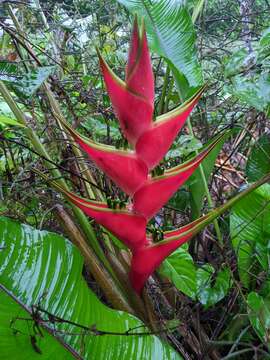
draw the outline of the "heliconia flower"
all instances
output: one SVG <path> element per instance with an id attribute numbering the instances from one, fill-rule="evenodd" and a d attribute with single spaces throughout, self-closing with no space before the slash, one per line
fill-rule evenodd
<path id="1" fill-rule="evenodd" d="M 157 117 L 155 122 L 154 122 L 149 130 L 145 131 L 136 143 L 136 151 L 138 155 L 147 165 L 151 171 L 163 158 L 169 149 L 189 115 L 201 96 L 201 95 L 205 88 L 205 86 L 199 89 L 191 98 L 177 108 L 161 116 Z"/>
<path id="2" fill-rule="evenodd" d="M 214 149 L 216 145 L 222 141 L 228 132 L 224 132 L 215 139 L 202 151 L 197 155 L 185 163 L 165 171 L 163 175 L 151 178 L 148 179 L 145 183 L 134 195 L 134 203 L 133 208 L 136 213 L 141 215 L 148 219 L 152 218 L 169 199 L 177 190 L 193 173 L 206 156 Z"/>
<path id="3" fill-rule="evenodd" d="M 164 234 L 164 240 L 157 243 L 146 232 L 147 221 L 154 216 L 177 190 L 190 176 L 211 151 L 226 138 L 227 131 L 218 136 L 198 154 L 186 162 L 178 166 L 165 170 L 163 175 L 151 177 L 151 170 L 157 166 L 171 146 L 187 118 L 199 100 L 205 87 L 201 87 L 190 99 L 180 106 L 166 114 L 160 116 L 153 120 L 154 95 L 154 80 L 144 26 L 140 27 L 135 19 L 126 73 L 125 82 L 116 76 L 98 51 L 101 69 L 107 90 L 124 135 L 132 146 L 133 150 L 119 150 L 113 147 L 97 143 L 82 136 L 63 120 L 59 119 L 62 124 L 72 137 L 97 165 L 102 170 L 126 193 L 132 197 L 131 201 L 125 209 L 111 209 L 105 203 L 84 199 L 62 188 L 56 182 L 52 182 L 54 186 L 64 194 L 66 198 L 118 238 L 131 250 L 132 256 L 130 280 L 134 290 L 140 293 L 146 280 L 157 268 L 167 256 L 197 233 L 203 224 L 209 221 L 210 217 L 204 217 L 181 228 Z"/>
<path id="4" fill-rule="evenodd" d="M 142 160 L 138 158 L 137 154 L 131 151 L 127 151 L 119 150 L 111 146 L 108 146 L 94 142 L 86 138 L 73 129 L 65 122 L 61 121 L 62 125 L 67 129 L 72 137 L 98 166 L 102 170 L 126 193 L 131 196 L 143 185 L 147 178 L 148 174 L 148 168 Z"/>

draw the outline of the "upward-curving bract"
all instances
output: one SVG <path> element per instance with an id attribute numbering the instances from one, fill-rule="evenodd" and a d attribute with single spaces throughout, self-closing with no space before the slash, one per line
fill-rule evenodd
<path id="1" fill-rule="evenodd" d="M 146 232 L 147 221 L 157 213 L 160 209 L 177 190 L 192 174 L 195 170 L 214 148 L 224 140 L 227 131 L 218 136 L 198 154 L 184 163 L 171 169 L 166 169 L 162 175 L 151 177 L 151 170 L 155 168 L 164 157 L 193 109 L 198 102 L 205 88 L 201 88 L 187 101 L 175 109 L 153 120 L 154 100 L 154 79 L 144 26 L 139 27 L 135 19 L 126 71 L 125 82 L 116 76 L 98 51 L 101 69 L 109 96 L 123 133 L 134 150 L 119 150 L 110 146 L 99 144 L 81 135 L 61 119 L 62 124 L 72 138 L 107 175 L 126 193 L 131 197 L 128 206 L 124 209 L 111 209 L 107 204 L 81 198 L 74 194 L 63 189 L 54 181 L 54 185 L 73 203 L 99 224 L 103 226 L 116 236 L 130 249 L 132 256 L 130 275 L 130 280 L 134 290 L 140 293 L 147 279 L 157 268 L 164 259 L 176 249 L 191 238 L 209 218 L 204 217 L 177 230 L 165 233 L 163 241 L 156 243 L 151 235 Z"/>
<path id="2" fill-rule="evenodd" d="M 73 138 L 80 146 L 105 174 L 115 182 L 123 191 L 132 196 L 146 181 L 148 174 L 148 169 L 144 162 L 137 156 L 137 154 L 131 151 L 127 151 L 119 150 L 111 146 L 108 146 L 96 143 L 82 136 L 74 130 L 65 122 L 61 121 L 63 125 Z"/>
<path id="3" fill-rule="evenodd" d="M 220 143 L 227 133 L 225 132 L 212 141 L 204 150 L 187 162 L 181 165 L 165 171 L 163 175 L 151 178 L 148 179 L 145 183 L 134 195 L 134 204 L 133 208 L 136 213 L 142 215 L 148 220 L 152 218 L 177 190 L 193 173 L 206 156 L 213 150 L 218 143 Z"/>
<path id="4" fill-rule="evenodd" d="M 159 243 L 153 244 L 149 238 L 149 244 L 144 245 L 133 253 L 130 275 L 130 280 L 133 287 L 138 293 L 140 293 L 148 277 L 159 267 L 163 260 L 179 247 L 188 241 L 198 233 L 202 227 L 209 222 L 210 215 L 206 215 L 178 229 L 164 233 L 164 240 Z"/>
<path id="5" fill-rule="evenodd" d="M 142 94 L 128 88 L 126 83 L 119 79 L 112 71 L 101 55 L 99 55 L 100 61 L 100 65 L 103 75 L 107 90 L 111 100 L 115 113 L 118 118 L 123 134 L 130 143 L 135 146 L 136 143 L 141 135 L 150 128 L 153 114 L 153 103 L 142 95 Z"/>
<path id="6" fill-rule="evenodd" d="M 94 219 L 99 224 L 103 226 L 107 229 L 114 235 L 120 239 L 123 243 L 133 251 L 139 247 L 147 245 L 148 241 L 146 238 L 146 219 L 139 215 L 134 214 L 125 209 L 110 209 L 106 203 L 89 200 L 78 196 L 73 193 L 66 190 L 54 181 L 50 182 L 71 202 L 77 206 L 90 217 Z"/>
<path id="7" fill-rule="evenodd" d="M 187 118 L 199 100 L 205 87 L 201 87 L 189 100 L 175 109 L 164 115 L 157 117 L 155 122 L 153 122 L 151 127 L 146 131 L 142 135 L 136 143 L 136 151 L 139 157 L 146 163 L 150 170 L 154 168 L 163 158 L 169 149 L 185 122 Z"/>

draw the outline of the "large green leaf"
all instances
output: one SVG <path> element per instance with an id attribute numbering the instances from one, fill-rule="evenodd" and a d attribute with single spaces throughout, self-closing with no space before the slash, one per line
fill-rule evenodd
<path id="1" fill-rule="evenodd" d="M 15 81 L 19 79 L 19 69 L 17 64 L 11 62 L 0 60 L 0 80 L 7 81 Z"/>
<path id="2" fill-rule="evenodd" d="M 98 330 L 124 333 L 128 330 L 143 325 L 139 320 L 129 314 L 111 309 L 102 304 L 88 287 L 82 276 L 83 259 L 76 248 L 67 240 L 56 234 L 37 230 L 2 217 L 0 221 L 0 284 L 4 285 L 7 289 L 25 305 L 29 307 L 34 304 L 39 304 L 44 309 L 60 317 L 89 327 L 93 326 Z M 154 336 L 114 336 L 110 335 L 98 336 L 91 334 L 86 334 L 78 327 L 67 323 L 61 324 L 54 323 L 52 328 L 79 335 L 63 335 L 63 340 L 79 353 L 84 359 L 107 360 L 116 359 L 127 360 L 134 359 L 138 360 L 159 359 L 179 359 L 178 354 Z M 138 328 L 137 332 L 144 331 L 144 328 Z M 59 359 L 57 354 L 50 359 Z"/>
<path id="3" fill-rule="evenodd" d="M 246 173 L 249 181 L 251 182 L 256 181 L 267 174 L 270 170 L 270 135 L 263 135 L 253 146 L 246 165 Z"/>
<path id="4" fill-rule="evenodd" d="M 147 34 L 148 32 L 150 46 L 155 52 L 164 57 L 177 69 L 180 74 L 184 74 L 189 83 L 189 85 L 195 87 L 203 83 L 201 68 L 198 64 L 195 47 L 195 33 L 191 18 L 183 1 L 167 0 L 158 0 L 154 1 L 148 0 L 117 0 L 122 4 L 128 8 L 132 13 L 136 13 L 144 17 L 146 24 Z"/>
<path id="5" fill-rule="evenodd" d="M 230 223 L 232 243 L 238 259 L 238 269 L 241 281 L 245 287 L 249 288 L 252 284 L 251 280 L 255 280 L 259 271 L 269 269 L 270 241 L 270 225 L 269 221 L 270 215 L 270 184 L 265 184 L 242 199 L 233 207 L 230 217 Z"/>
<path id="6" fill-rule="evenodd" d="M 57 353 L 57 359 L 62 360 L 66 360 L 74 358 L 55 338 L 40 326 L 40 331 L 36 330 L 30 316 L 31 310 L 28 311 L 12 298 L 0 285 L 0 339 L 1 359 L 4 360 L 12 359 L 21 360 L 35 359 L 48 360 L 55 359 Z"/>
<path id="7" fill-rule="evenodd" d="M 229 269 L 225 267 L 219 271 L 214 279 L 214 283 L 212 286 L 212 277 L 215 272 L 213 267 L 209 264 L 205 264 L 197 270 L 196 279 L 198 300 L 207 308 L 215 304 L 226 296 L 231 286 L 231 281 L 230 276 Z"/>
<path id="8" fill-rule="evenodd" d="M 186 245 L 178 249 L 165 260 L 159 269 L 159 272 L 164 276 L 168 277 L 174 284 L 177 288 L 179 290 L 194 300 L 198 300 L 203 305 L 207 308 L 215 304 L 226 296 L 231 286 L 230 275 L 228 268 L 222 268 L 216 275 L 213 267 L 209 263 L 199 267 L 195 265 L 191 256 L 188 252 L 188 246 Z M 213 280 L 213 275 L 215 275 Z"/>
<path id="9" fill-rule="evenodd" d="M 15 82 L 12 82 L 12 86 L 15 91 L 20 95 L 26 98 L 30 97 L 35 93 L 48 77 L 52 74 L 56 67 L 52 66 L 46 66 L 44 67 L 40 67 L 24 74 L 20 79 Z"/>
<path id="10" fill-rule="evenodd" d="M 187 250 L 187 246 L 183 246 L 178 249 L 166 259 L 160 267 L 159 272 L 164 276 L 168 277 L 180 291 L 187 295 L 193 299 L 197 298 L 196 297 L 196 268 L 194 264 L 191 256 Z"/>
<path id="11" fill-rule="evenodd" d="M 248 312 L 250 321 L 254 329 L 263 342 L 267 343 L 270 347 L 269 335 L 270 329 L 270 312 L 269 308 L 270 302 L 259 295 L 255 292 L 250 292 L 247 298 Z"/>

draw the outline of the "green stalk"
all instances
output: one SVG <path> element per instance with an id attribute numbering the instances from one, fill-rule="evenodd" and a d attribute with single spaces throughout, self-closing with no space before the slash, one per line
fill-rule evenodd
<path id="1" fill-rule="evenodd" d="M 204 1 L 206 0 L 198 0 L 196 5 L 194 6 L 192 16 L 192 21 L 194 25 L 199 15 L 203 8 L 204 4 Z"/>
<path id="2" fill-rule="evenodd" d="M 203 184 L 203 186 L 205 190 L 207 200 L 209 207 L 213 209 L 213 203 L 212 198 L 210 193 L 205 175 L 204 169 L 202 164 L 200 164 L 199 167 L 200 174 Z M 198 1 L 193 10 L 192 19 L 194 25 L 199 15 L 203 8 L 204 4 L 204 0 L 198 0 Z M 221 245 L 223 245 L 223 240 L 217 218 L 216 220 L 215 218 L 213 222 L 217 237 L 220 244 Z M 190 121 L 190 119 L 188 119 L 187 123 L 189 130 L 193 137 L 194 139 L 195 137 L 193 131 L 192 125 Z"/>
<path id="3" fill-rule="evenodd" d="M 93 251 L 88 245 L 85 240 L 85 238 L 79 230 L 73 220 L 63 208 L 63 207 L 57 204 L 55 210 L 57 217 L 60 221 L 68 237 L 77 247 L 80 251 L 84 258 L 85 263 L 88 267 L 91 273 L 103 291 L 110 303 L 117 309 L 121 310 L 126 311 L 135 315 L 133 310 L 130 306 L 123 293 L 123 292 L 118 291 L 118 289 L 115 285 L 112 278 L 103 266 L 98 260 Z"/>
<path id="4" fill-rule="evenodd" d="M 226 204 L 222 205 L 206 215 L 208 217 L 206 221 L 206 222 L 203 223 L 203 227 L 208 224 L 212 222 L 215 219 L 233 206 L 239 201 L 265 183 L 270 181 L 270 173 L 269 173 L 256 182 L 251 185 L 245 190 L 236 195 L 225 203 Z"/>
<path id="5" fill-rule="evenodd" d="M 213 209 L 213 203 L 205 175 L 203 166 L 201 163 L 199 166 L 199 170 L 203 188 L 205 192 L 209 207 Z M 220 244 L 221 245 L 223 245 L 223 241 L 222 236 L 217 219 L 213 221 L 217 237 Z M 182 94 L 179 81 L 178 82 L 176 78 L 174 75 L 175 80 L 175 84 L 176 84 L 180 99 L 183 101 L 184 100 Z M 193 128 L 189 117 L 187 120 L 187 125 L 190 133 L 193 138 L 195 139 L 195 134 L 194 136 Z M 195 150 L 195 153 L 198 154 L 198 150 Z"/>
<path id="6" fill-rule="evenodd" d="M 14 114 L 18 122 L 23 125 L 23 130 L 31 143 L 36 152 L 49 160 L 48 162 L 44 161 L 50 171 L 51 175 L 57 179 L 57 181 L 64 189 L 69 190 L 67 185 L 65 181 L 62 176 L 61 172 L 56 168 L 51 168 L 51 159 L 46 149 L 40 141 L 37 135 L 27 124 L 27 120 L 24 114 L 15 102 L 6 86 L 0 80 L 0 93 Z M 119 282 L 114 271 L 111 266 L 107 258 L 104 254 L 98 242 L 94 231 L 87 218 L 84 214 L 78 207 L 71 203 L 69 203 L 84 235 L 90 246 L 87 254 L 89 255 L 92 249 L 105 266 L 114 281 L 115 289 L 110 291 L 114 293 L 119 292 L 119 298 L 126 302 L 127 292 L 124 285 Z M 108 286 L 102 290 L 104 290 L 108 293 Z M 93 257 L 92 261 L 96 261 Z M 111 281 L 108 279 L 108 283 Z"/>
<path id="7" fill-rule="evenodd" d="M 47 96 L 52 109 L 53 114 L 57 123 L 59 127 L 62 132 L 64 138 L 67 139 L 71 140 L 72 145 L 73 144 L 73 140 L 69 137 L 67 135 L 63 129 L 63 128 L 59 120 L 63 120 L 63 123 L 65 120 L 62 114 L 59 104 L 55 98 L 47 83 L 44 83 L 43 87 L 45 92 Z M 90 181 L 94 183 L 95 183 L 95 181 L 90 172 L 85 165 L 80 164 L 79 168 L 80 168 L 81 173 L 84 173 L 84 176 Z M 91 187 L 89 183 L 85 182 L 84 185 L 85 185 L 85 189 L 87 193 L 90 198 L 95 198 L 95 193 Z M 74 153 L 77 158 L 83 158 L 82 153 L 80 149 L 76 146 L 72 146 Z"/>
<path id="8" fill-rule="evenodd" d="M 245 190 L 239 193 L 229 200 L 224 204 L 217 208 L 211 211 L 205 215 L 195 220 L 189 224 L 190 228 L 185 231 L 181 232 L 180 235 L 182 237 L 189 235 L 195 236 L 196 235 L 209 224 L 213 222 L 217 217 L 221 216 L 224 212 L 228 210 L 238 202 L 246 196 L 251 193 L 265 183 L 270 181 L 270 173 L 269 173 L 261 179 L 254 183 Z M 168 243 L 174 240 L 179 239 L 179 233 L 178 235 L 174 235 L 156 244 L 155 246 L 160 246 L 163 242 L 163 244 Z M 178 229 L 181 230 L 181 228 Z"/>
<path id="9" fill-rule="evenodd" d="M 199 165 L 199 170 L 202 183 L 206 196 L 209 207 L 213 209 L 213 203 L 210 192 L 208 186 L 205 174 L 204 169 L 202 164 Z M 178 79 L 179 75 L 179 74 L 175 74 L 174 70 L 172 67 L 172 72 L 174 76 L 175 82 L 179 95 L 180 99 L 183 101 L 184 99 L 181 87 L 182 87 L 182 83 L 184 83 L 185 91 L 187 90 L 188 86 L 188 84 L 184 77 L 180 74 L 180 80 Z M 193 24 L 195 22 L 199 14 L 202 9 L 204 2 L 204 0 L 199 0 L 197 4 L 194 9 L 192 20 L 193 20 Z M 220 244 L 221 245 L 223 245 L 223 241 L 222 234 L 219 227 L 218 221 L 215 219 L 213 222 L 217 237 Z M 188 118 L 187 123 L 188 128 L 191 135 L 195 140 L 193 129 L 190 119 L 190 118 Z M 197 149 L 195 152 L 198 153 Z"/>
<path id="10" fill-rule="evenodd" d="M 204 171 L 203 165 L 201 163 L 199 166 L 199 170 L 203 188 L 205 192 L 209 207 L 213 209 L 213 203 L 209 189 Z M 217 237 L 220 244 L 221 245 L 223 245 L 222 233 L 221 233 L 218 222 L 219 221 L 215 220 L 213 221 Z M 182 94 L 180 81 L 177 81 L 177 78 L 173 71 L 175 82 L 179 95 L 180 98 L 183 102 L 184 98 Z M 189 117 L 187 120 L 187 125 L 190 133 L 193 138 L 195 139 L 195 134 L 194 136 L 193 128 Z M 198 150 L 195 150 L 195 153 L 198 154 Z"/>
<path id="11" fill-rule="evenodd" d="M 168 64 L 167 66 L 164 81 L 162 89 L 161 97 L 158 106 L 157 111 L 157 115 L 161 115 L 164 111 L 164 105 L 166 93 L 167 88 L 169 80 L 170 68 Z"/>
<path id="12" fill-rule="evenodd" d="M 101 248 L 98 242 L 92 227 L 84 213 L 78 208 L 71 204 L 75 215 L 90 245 L 103 263 L 114 279 L 118 285 L 119 283 L 111 266 L 107 258 Z M 58 102 L 55 98 L 48 84 L 44 82 L 43 86 L 42 86 L 47 96 L 56 120 L 60 129 L 63 130 L 58 118 L 65 120 L 62 114 L 61 109 Z M 26 37 L 22 28 L 19 22 L 10 5 L 8 5 L 8 10 L 11 17 L 18 32 L 22 36 L 22 40 Z M 32 49 L 27 42 L 23 40 L 26 48 L 28 53 L 36 59 L 36 57 Z M 91 188 L 88 183 L 85 183 L 87 192 L 90 197 L 95 197 Z M 77 157 L 82 157 L 81 150 L 75 146 L 73 148 L 74 152 Z M 88 169 L 84 174 L 84 176 L 88 176 L 90 181 L 94 180 Z M 64 183 L 59 182 L 65 186 L 63 187 L 67 189 L 65 181 L 62 179 Z M 68 138 L 64 131 L 62 131 L 64 138 Z M 80 169 L 82 172 L 86 170 L 86 166 Z M 99 196 L 102 200 L 103 196 L 100 192 Z M 59 171 L 60 176 L 61 178 L 61 174 Z M 39 153 L 42 154 L 42 152 Z"/>
<path id="13" fill-rule="evenodd" d="M 199 165 L 199 170 L 202 182 L 205 192 L 208 204 L 211 209 L 215 208 L 214 207 L 214 206 L 211 196 L 208 186 L 205 174 L 204 169 L 202 164 Z M 223 245 L 223 241 L 222 234 L 219 227 L 218 220 L 214 218 L 213 222 L 217 237 L 220 244 L 221 245 Z M 189 131 L 193 138 L 195 138 L 190 118 L 188 118 L 187 123 Z M 198 154 L 198 152 L 196 149 L 196 154 Z"/>

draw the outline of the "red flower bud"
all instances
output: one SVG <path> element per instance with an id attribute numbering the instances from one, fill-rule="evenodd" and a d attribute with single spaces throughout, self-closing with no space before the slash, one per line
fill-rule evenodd
<path id="1" fill-rule="evenodd" d="M 150 239 L 148 245 L 144 245 L 136 250 L 133 254 L 131 265 L 130 278 L 131 283 L 136 292 L 140 293 L 148 277 L 159 267 L 163 260 L 179 247 L 188 241 L 200 231 L 209 221 L 209 216 L 206 215 L 178 229 L 164 233 L 164 240 L 156 244 L 150 244 Z"/>
<path id="2" fill-rule="evenodd" d="M 119 120 L 122 131 L 126 138 L 131 144 L 135 145 L 138 139 L 151 125 L 153 112 L 153 102 L 142 95 L 132 90 L 121 80 L 115 75 L 100 55 L 100 64 L 107 90 L 111 100 L 115 113 Z"/>

